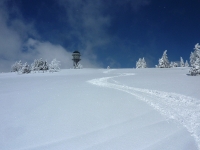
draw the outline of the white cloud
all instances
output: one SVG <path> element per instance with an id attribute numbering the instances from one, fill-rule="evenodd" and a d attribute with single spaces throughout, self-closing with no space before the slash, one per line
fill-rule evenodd
<path id="1" fill-rule="evenodd" d="M 5 1 L 1 1 L 3 2 L 0 2 L 0 37 L 0 72 L 5 72 L 10 71 L 11 65 L 16 61 L 28 62 L 29 64 L 35 60 L 33 59 L 44 58 L 42 59 L 47 60 L 50 62 L 52 59 L 57 58 L 57 60 L 61 61 L 61 68 L 71 68 L 72 66 L 72 60 L 71 52 L 68 51 L 60 45 L 55 45 L 47 41 L 43 42 L 43 41 L 38 40 L 40 35 L 38 34 L 34 28 L 34 24 L 28 23 L 22 20 L 20 14 L 18 18 L 12 19 L 14 20 L 9 19 L 9 13 L 5 5 Z M 95 67 L 99 65 L 96 63 L 94 58 L 91 59 L 91 60 L 86 57 L 83 56 L 81 62 L 84 67 Z M 29 37 L 30 34 L 35 39 Z M 19 15 L 19 10 L 17 12 Z"/>
<path id="2" fill-rule="evenodd" d="M 0 56 L 5 59 L 5 58 L 9 58 L 8 57 L 13 59 L 17 54 L 18 56 L 18 51 L 21 47 L 21 43 L 22 43 L 20 36 L 14 31 L 5 26 L 4 22 L 3 22 L 0 14 L 0 20 L 1 24 L 0 29 Z"/>
<path id="3" fill-rule="evenodd" d="M 23 53 L 23 60 L 25 60 L 28 58 L 29 61 L 32 57 L 32 55 L 35 56 L 35 59 L 43 58 L 43 59 L 48 61 L 49 62 L 55 58 L 60 61 L 61 61 L 61 68 L 71 68 L 73 67 L 72 58 L 72 53 L 67 51 L 66 49 L 59 45 L 54 45 L 49 42 L 41 42 L 30 38 L 26 43 L 25 47 L 27 48 L 28 53 Z M 86 57 L 83 56 L 82 59 L 83 61 L 79 62 L 84 66 L 82 67 L 97 67 L 98 65 L 94 62 L 93 62 Z"/>
<path id="4" fill-rule="evenodd" d="M 62 65 L 62 68 L 72 68 L 72 58 L 71 53 L 66 49 L 60 45 L 56 45 L 51 43 L 47 41 L 41 41 L 40 38 L 41 35 L 36 31 L 34 27 L 34 23 L 28 23 L 24 21 L 22 16 L 20 12 L 16 6 L 8 9 L 5 4 L 7 0 L 2 0 L 0 3 L 0 45 L 0 72 L 5 71 L 9 71 L 11 66 L 15 61 L 22 60 L 22 62 L 27 62 L 30 64 L 35 59 L 41 58 L 46 59 L 50 62 L 54 57 L 61 61 Z M 82 52 L 82 56 L 81 64 L 85 67 L 97 67 L 102 66 L 103 63 L 96 62 L 97 58 L 96 52 L 99 47 L 106 47 L 107 44 L 112 43 L 112 38 L 106 30 L 111 26 L 111 17 L 105 10 L 112 6 L 113 1 L 108 1 L 108 6 L 105 6 L 104 2 L 100 0 L 90 1 L 91 2 L 80 0 L 59 0 L 59 3 L 65 8 L 67 17 L 62 19 L 68 19 L 67 21 L 71 28 L 66 36 L 66 39 L 71 39 L 72 37 L 77 40 L 78 45 L 73 46 Z M 129 0 L 121 1 L 118 0 L 115 2 L 125 6 L 129 3 L 135 11 L 139 10 L 143 6 L 148 5 L 150 1 L 148 0 L 137 0 L 133 1 Z M 107 59 L 111 66 L 120 66 L 120 64 L 113 60 L 113 58 Z M 10 14 L 14 13 L 16 17 L 14 19 L 10 19 Z M 28 37 L 30 34 L 33 38 Z"/>

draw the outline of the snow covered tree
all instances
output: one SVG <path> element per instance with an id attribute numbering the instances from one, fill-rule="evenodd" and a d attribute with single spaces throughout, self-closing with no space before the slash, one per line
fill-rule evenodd
<path id="1" fill-rule="evenodd" d="M 186 59 L 185 66 L 185 67 L 189 67 L 189 64 L 187 60 Z"/>
<path id="2" fill-rule="evenodd" d="M 175 67 L 173 66 L 174 62 L 171 62 L 170 64 L 170 68 L 171 68 Z"/>
<path id="3" fill-rule="evenodd" d="M 144 58 L 143 59 L 139 58 L 139 59 L 136 63 L 136 68 L 146 68 L 147 67 L 146 62 Z"/>
<path id="4" fill-rule="evenodd" d="M 110 66 L 107 66 L 107 69 L 110 69 Z"/>
<path id="5" fill-rule="evenodd" d="M 142 68 L 147 68 L 147 65 L 145 60 L 143 56 L 142 63 Z"/>
<path id="6" fill-rule="evenodd" d="M 142 65 L 141 67 L 142 64 L 141 65 L 142 60 L 140 57 L 138 61 L 136 61 L 136 70 L 138 68 L 142 68 Z"/>
<path id="7" fill-rule="evenodd" d="M 194 63 L 196 58 L 195 59 L 195 54 L 192 52 L 191 52 L 190 57 L 190 61 L 191 67 Z"/>
<path id="8" fill-rule="evenodd" d="M 48 70 L 49 68 L 49 67 L 47 63 L 47 61 L 43 61 L 42 58 L 39 60 L 38 67 L 38 71 L 43 71 L 43 72 Z"/>
<path id="9" fill-rule="evenodd" d="M 173 67 L 178 67 L 178 63 L 174 62 Z"/>
<path id="10" fill-rule="evenodd" d="M 38 69 L 38 60 L 36 58 L 33 63 L 31 65 L 31 70 L 33 71 L 37 71 Z"/>
<path id="11" fill-rule="evenodd" d="M 192 76 L 199 75 L 200 73 L 200 46 L 198 42 L 195 46 L 194 51 L 195 52 L 191 53 L 190 58 L 190 62 L 192 67 L 189 72 Z"/>
<path id="12" fill-rule="evenodd" d="M 159 64 L 156 66 L 159 68 L 169 68 L 170 66 L 169 61 L 167 55 L 167 50 L 165 50 L 163 54 L 162 58 L 159 59 Z"/>
<path id="13" fill-rule="evenodd" d="M 182 57 L 180 57 L 180 67 L 185 67 L 185 65 L 184 61 Z"/>
<path id="14" fill-rule="evenodd" d="M 25 63 L 22 67 L 20 71 L 22 74 L 29 73 L 31 72 L 31 69 L 27 63 Z"/>
<path id="15" fill-rule="evenodd" d="M 190 63 L 192 67 L 195 62 L 198 57 L 199 59 L 200 53 L 200 46 L 198 42 L 195 46 L 194 51 L 195 52 L 191 52 L 190 57 Z"/>
<path id="16" fill-rule="evenodd" d="M 60 61 L 58 61 L 55 59 L 54 58 L 51 62 L 51 64 L 49 64 L 49 71 L 52 72 L 58 72 L 60 69 L 60 64 L 61 66 Z"/>
<path id="17" fill-rule="evenodd" d="M 189 72 L 192 76 L 200 75 L 200 58 L 197 58 L 195 62 Z"/>
<path id="18" fill-rule="evenodd" d="M 11 72 L 16 72 L 20 71 L 23 65 L 21 61 L 21 60 L 18 62 L 14 62 L 16 63 L 12 65 L 11 68 Z"/>
<path id="19" fill-rule="evenodd" d="M 47 65 L 47 61 L 43 61 L 42 58 L 38 60 L 37 59 L 35 60 L 34 61 L 31 65 L 31 70 L 34 71 L 43 71 L 43 72 L 48 70 L 49 68 L 48 63 Z"/>
<path id="20" fill-rule="evenodd" d="M 178 67 L 178 63 L 174 62 L 171 62 L 170 64 L 170 68 Z"/>

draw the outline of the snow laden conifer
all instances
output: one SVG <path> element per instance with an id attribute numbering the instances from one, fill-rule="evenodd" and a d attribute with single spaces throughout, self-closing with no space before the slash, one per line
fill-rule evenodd
<path id="1" fill-rule="evenodd" d="M 47 61 L 41 61 L 41 62 L 40 66 L 41 64 L 40 70 L 44 71 L 42 72 L 49 70 L 49 67 Z"/>
<path id="2" fill-rule="evenodd" d="M 200 46 L 198 42 L 195 46 L 194 51 L 195 52 L 191 52 L 190 57 L 190 63 L 192 67 L 195 62 L 197 58 L 199 58 L 200 53 L 199 55 L 200 51 Z"/>
<path id="3" fill-rule="evenodd" d="M 200 75 L 200 58 L 197 58 L 189 72 L 191 72 L 189 73 L 193 76 Z"/>
<path id="4" fill-rule="evenodd" d="M 185 65 L 184 61 L 182 57 L 180 57 L 180 67 L 185 67 Z"/>
<path id="5" fill-rule="evenodd" d="M 200 75 L 200 46 L 198 42 L 195 46 L 194 51 L 195 52 L 191 52 L 190 58 L 190 62 L 192 67 L 189 72 L 192 76 Z"/>
<path id="6" fill-rule="evenodd" d="M 136 69 L 139 68 L 141 68 L 141 61 L 142 61 L 140 57 L 138 61 L 136 61 Z"/>
<path id="7" fill-rule="evenodd" d="M 136 68 L 146 68 L 147 66 L 146 62 L 144 58 L 142 59 L 143 58 L 139 58 L 139 59 L 136 63 Z"/>
<path id="8" fill-rule="evenodd" d="M 58 72 L 60 69 L 60 64 L 61 66 L 60 61 L 57 61 L 56 59 L 53 59 L 49 65 L 49 72 Z"/>
<path id="9" fill-rule="evenodd" d="M 159 64 L 155 66 L 158 68 L 169 68 L 170 66 L 169 61 L 167 55 L 167 50 L 165 50 L 163 54 L 162 58 L 159 59 Z"/>
<path id="10" fill-rule="evenodd" d="M 143 56 L 142 63 L 142 68 L 147 68 L 147 65 L 145 60 Z"/>
<path id="11" fill-rule="evenodd" d="M 20 74 L 30 73 L 31 71 L 31 69 L 27 63 L 27 62 L 24 64 L 22 64 L 21 59 L 19 62 L 15 62 L 15 64 L 13 64 L 11 70 L 12 68 L 11 72 L 18 72 Z"/>
<path id="12" fill-rule="evenodd" d="M 23 65 L 21 61 L 21 59 L 19 62 L 15 62 L 11 67 L 11 72 L 17 72 L 21 70 Z"/>
<path id="13" fill-rule="evenodd" d="M 20 71 L 23 75 L 24 74 L 26 73 L 27 74 L 31 72 L 31 68 L 30 67 L 26 62 L 22 67 Z"/>
<path id="14" fill-rule="evenodd" d="M 185 67 L 189 67 L 189 64 L 187 60 L 186 59 L 185 66 Z"/>
<path id="15" fill-rule="evenodd" d="M 36 72 L 38 69 L 38 60 L 36 58 L 33 63 L 31 65 L 31 70 Z"/>
<path id="16" fill-rule="evenodd" d="M 190 63 L 192 67 L 196 59 L 195 57 L 196 57 L 194 52 L 191 52 L 190 57 Z"/>

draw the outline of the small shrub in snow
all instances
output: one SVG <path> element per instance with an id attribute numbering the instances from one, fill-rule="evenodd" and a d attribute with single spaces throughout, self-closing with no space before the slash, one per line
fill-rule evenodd
<path id="1" fill-rule="evenodd" d="M 174 62 L 174 67 L 178 67 L 178 63 Z"/>
<path id="2" fill-rule="evenodd" d="M 21 61 L 21 60 L 18 62 L 14 62 L 16 63 L 12 65 L 11 68 L 11 72 L 16 72 L 20 71 L 23 65 Z"/>
<path id="3" fill-rule="evenodd" d="M 162 58 L 159 59 L 159 64 L 155 66 L 158 68 L 169 68 L 170 66 L 169 61 L 167 55 L 167 50 L 165 50 L 163 54 Z"/>
<path id="4" fill-rule="evenodd" d="M 147 67 L 146 62 L 144 58 L 143 59 L 139 58 L 139 59 L 136 63 L 136 68 L 146 68 Z"/>
<path id="5" fill-rule="evenodd" d="M 180 57 L 180 67 L 185 67 L 185 65 L 184 61 L 182 57 Z"/>
<path id="6" fill-rule="evenodd" d="M 170 63 L 170 68 L 173 68 L 173 62 Z"/>
<path id="7" fill-rule="evenodd" d="M 110 66 L 107 66 L 107 69 L 110 69 Z"/>
<path id="8" fill-rule="evenodd" d="M 170 64 L 170 68 L 178 67 L 178 63 L 174 62 L 171 62 Z"/>
<path id="9" fill-rule="evenodd" d="M 60 69 L 60 64 L 61 66 L 60 61 L 58 61 L 55 59 L 54 58 L 51 62 L 51 64 L 49 64 L 49 71 L 52 72 L 58 72 Z"/>
<path id="10" fill-rule="evenodd" d="M 192 67 L 189 72 L 192 76 L 200 75 L 200 46 L 198 42 L 195 46 L 194 51 L 195 52 L 191 52 L 190 58 L 190 62 Z"/>

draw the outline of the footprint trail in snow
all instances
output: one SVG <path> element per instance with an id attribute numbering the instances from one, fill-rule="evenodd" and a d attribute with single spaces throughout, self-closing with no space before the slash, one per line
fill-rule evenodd
<path id="1" fill-rule="evenodd" d="M 132 73 L 126 73 L 115 76 L 99 78 L 88 81 L 90 83 L 98 86 L 110 88 L 126 92 L 134 96 L 138 99 L 146 102 L 147 103 L 162 114 L 166 116 L 171 119 L 175 119 L 176 120 L 185 127 L 187 128 L 187 129 L 191 134 L 194 138 L 198 145 L 199 150 L 200 150 L 200 105 L 199 100 L 183 95 L 175 93 L 172 93 L 154 90 L 137 88 L 119 84 L 118 82 L 113 79 L 115 78 L 124 76 L 128 76 L 135 75 Z"/>

